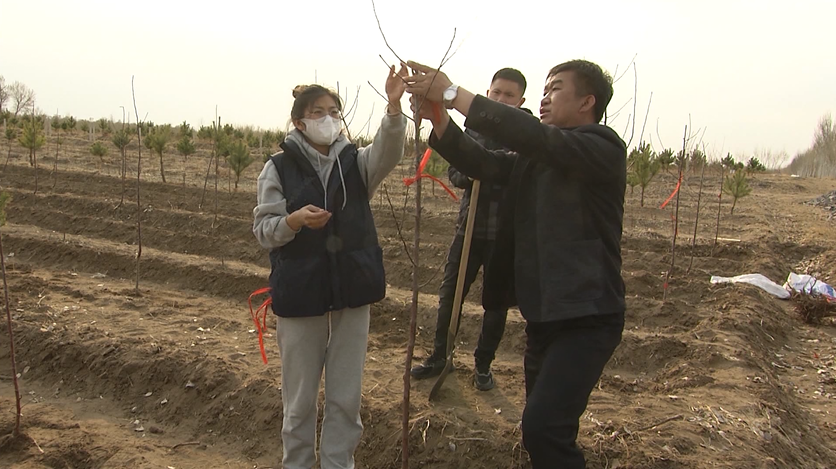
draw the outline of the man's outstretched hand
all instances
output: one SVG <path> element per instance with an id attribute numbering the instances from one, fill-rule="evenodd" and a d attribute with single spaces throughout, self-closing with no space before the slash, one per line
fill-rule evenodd
<path id="1" fill-rule="evenodd" d="M 406 91 L 414 96 L 417 95 L 426 96 L 427 100 L 439 103 L 443 103 L 443 93 L 452 83 L 445 73 L 431 67 L 412 61 L 408 61 L 407 66 L 413 70 L 413 74 L 405 78 L 407 85 Z"/>

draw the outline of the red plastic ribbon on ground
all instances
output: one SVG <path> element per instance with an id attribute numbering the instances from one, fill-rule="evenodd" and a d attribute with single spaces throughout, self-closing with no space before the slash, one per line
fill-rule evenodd
<path id="1" fill-rule="evenodd" d="M 266 323 L 267 311 L 267 307 L 272 304 L 272 297 L 270 296 L 261 304 L 255 312 L 253 311 L 252 300 L 253 297 L 265 293 L 269 293 L 271 289 L 268 286 L 257 290 L 251 293 L 248 299 L 248 303 L 251 315 L 256 327 L 258 334 L 259 345 L 262 358 L 264 365 L 268 363 L 263 341 L 263 333 L 267 328 Z"/>

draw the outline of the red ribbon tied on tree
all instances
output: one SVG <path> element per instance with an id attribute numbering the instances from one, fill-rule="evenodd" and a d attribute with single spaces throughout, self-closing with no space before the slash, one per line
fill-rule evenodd
<path id="1" fill-rule="evenodd" d="M 425 168 L 434 151 L 430 148 L 427 148 L 417 169 L 415 177 L 407 178 L 403 179 L 405 185 L 408 186 L 423 178 L 428 178 L 437 183 L 455 200 L 457 201 L 458 199 L 454 192 L 436 177 L 430 174 L 424 173 Z M 430 102 L 435 117 L 437 121 L 440 120 L 441 112 L 438 103 Z"/>

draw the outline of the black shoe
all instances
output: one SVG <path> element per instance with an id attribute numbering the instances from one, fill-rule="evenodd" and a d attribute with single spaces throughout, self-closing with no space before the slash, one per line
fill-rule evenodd
<path id="1" fill-rule="evenodd" d="M 410 372 L 413 377 L 419 380 L 437 376 L 441 374 L 446 365 L 446 357 L 438 357 L 434 355 L 431 355 L 420 365 L 413 367 Z"/>
<path id="2" fill-rule="evenodd" d="M 492 373 L 489 367 L 485 370 L 480 370 L 480 368 L 476 366 L 474 377 L 474 384 L 477 389 L 481 391 L 487 391 L 493 389 L 495 386 L 495 381 L 493 377 Z"/>

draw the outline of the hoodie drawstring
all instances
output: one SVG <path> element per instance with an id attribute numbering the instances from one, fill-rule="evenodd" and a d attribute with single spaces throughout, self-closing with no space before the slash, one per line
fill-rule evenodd
<path id="1" fill-rule="evenodd" d="M 347 202 L 347 193 L 345 185 L 344 177 L 342 171 L 339 155 L 335 157 L 337 165 L 343 193 L 343 199 L 342 209 L 344 210 L 346 206 Z M 324 208 L 326 210 L 328 209 L 327 204 L 327 186 L 325 182 L 320 179 L 323 189 L 325 193 Z M 321 159 L 321 155 L 317 152 L 318 174 L 322 174 Z"/>
<path id="2" fill-rule="evenodd" d="M 339 156 L 337 156 L 336 159 L 339 175 L 340 177 L 343 194 L 344 200 L 343 199 L 342 209 L 344 210 L 346 206 L 347 200 L 347 193 L 344 179 L 340 161 Z"/>

